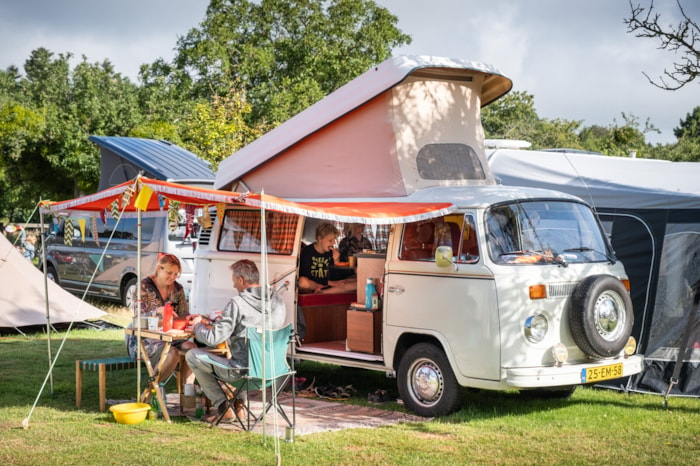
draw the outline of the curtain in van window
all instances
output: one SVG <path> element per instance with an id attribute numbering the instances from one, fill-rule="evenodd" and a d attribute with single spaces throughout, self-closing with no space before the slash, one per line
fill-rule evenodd
<path id="1" fill-rule="evenodd" d="M 260 252 L 261 238 L 260 215 L 259 211 L 241 210 L 230 210 L 225 213 L 224 223 L 219 244 L 219 250 L 241 252 Z M 275 212 L 266 212 L 266 220 L 268 252 L 274 254 L 291 254 L 295 237 L 298 215 Z"/>
<path id="2" fill-rule="evenodd" d="M 260 252 L 260 215 L 258 211 L 238 210 L 228 210 L 225 215 L 223 228 L 219 244 L 220 250 L 244 252 Z"/>
<path id="3" fill-rule="evenodd" d="M 293 244 L 296 233 L 298 215 L 273 212 L 268 212 L 266 220 L 269 232 L 268 236 L 269 252 L 271 253 L 284 254 L 288 255 L 292 253 Z"/>

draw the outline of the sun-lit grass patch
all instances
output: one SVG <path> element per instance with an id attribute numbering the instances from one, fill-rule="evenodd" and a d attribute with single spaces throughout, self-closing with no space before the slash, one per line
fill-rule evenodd
<path id="1" fill-rule="evenodd" d="M 696 465 L 700 456 L 700 400 L 693 398 L 671 398 L 668 410 L 662 407 L 662 397 L 580 387 L 569 400 L 539 400 L 522 397 L 518 392 L 463 391 L 461 410 L 449 416 L 424 422 L 296 436 L 295 443 L 280 443 L 281 463 L 292 465 L 420 464 L 661 464 Z M 53 369 L 52 385 L 48 383 L 32 410 L 49 368 L 46 335 L 40 331 L 26 336 L 5 334 L 0 339 L 0 400 L 0 464 L 10 464 L 276 464 L 273 439 L 263 444 L 261 435 L 215 429 L 177 417 L 171 425 L 157 420 L 131 426 L 116 423 L 109 412 L 98 412 L 96 373 L 85 374 L 82 407 L 75 408 L 75 359 L 125 355 L 123 329 L 115 327 L 106 329 L 76 328 L 69 334 Z M 381 388 L 396 393 L 395 381 L 381 373 L 306 362 L 297 365 L 300 377 L 315 378 L 317 384 L 353 385 L 359 393 L 347 403 L 368 405 L 367 394 Z M 133 399 L 137 394 L 135 371 L 108 373 L 108 399 Z M 66 333 L 51 333 L 52 352 L 56 353 Z M 380 408 L 405 411 L 401 403 L 386 403 Z M 22 429 L 22 421 L 32 412 L 28 430 Z"/>

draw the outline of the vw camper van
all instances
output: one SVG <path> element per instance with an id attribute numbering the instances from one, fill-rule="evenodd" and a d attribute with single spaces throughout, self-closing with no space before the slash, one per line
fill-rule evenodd
<path id="1" fill-rule="evenodd" d="M 223 307 L 232 294 L 228 265 L 245 257 L 265 266 L 268 283 L 286 285 L 287 318 L 301 335 L 295 358 L 379 371 L 397 379 L 399 394 L 407 407 L 421 416 L 442 416 L 457 408 L 460 387 L 496 390 L 518 390 L 565 398 L 578 386 L 640 373 L 643 361 L 630 337 L 633 321 L 628 278 L 622 263 L 617 260 L 593 210 L 582 199 L 555 191 L 496 185 L 485 158 L 480 109 L 509 91 L 512 82 L 490 65 L 438 57 L 397 57 L 380 64 L 221 162 L 214 188 L 242 192 L 260 192 L 317 205 L 323 212 L 264 211 L 264 224 L 259 210 L 231 205 L 212 215 L 214 225 L 201 235 L 196 253 L 191 312 L 204 314 Z M 388 237 L 374 240 L 373 249 L 356 254 L 354 265 L 334 264 L 337 274 L 350 271 L 357 280 L 357 292 L 301 294 L 297 288 L 299 254 L 303 245 L 312 242 L 317 224 L 322 221 L 365 223 Z M 373 277 L 379 296 L 379 309 L 364 308 L 364 282 Z M 410 204 L 421 213 L 405 214 Z M 382 205 L 385 216 L 373 214 Z"/>

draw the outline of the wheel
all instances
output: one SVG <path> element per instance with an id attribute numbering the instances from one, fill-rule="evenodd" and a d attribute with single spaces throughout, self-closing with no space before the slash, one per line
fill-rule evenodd
<path id="1" fill-rule="evenodd" d="M 614 277 L 607 275 L 599 275 L 586 278 L 578 284 L 572 295 L 569 317 L 569 324 L 572 337 L 582 351 L 592 357 L 603 358 L 614 356 L 622 350 L 631 334 L 634 317 L 631 300 L 627 291 L 622 283 Z"/>
<path id="2" fill-rule="evenodd" d="M 59 283 L 58 276 L 55 269 L 52 265 L 48 265 L 47 268 L 46 275 L 48 279 L 58 284 Z"/>
<path id="3" fill-rule="evenodd" d="M 420 416 L 429 417 L 445 416 L 456 409 L 459 395 L 459 387 L 444 352 L 431 343 L 419 343 L 408 349 L 400 361 L 398 375 L 398 389 L 405 406 Z"/>
<path id="4" fill-rule="evenodd" d="M 574 393 L 577 387 L 576 384 L 572 386 L 568 386 L 538 389 L 522 390 L 519 392 L 521 396 L 534 399 L 569 399 Z"/>
<path id="5" fill-rule="evenodd" d="M 128 280 L 123 288 L 122 295 L 122 302 L 123 306 L 133 311 L 133 306 L 136 299 L 136 295 L 137 291 L 136 287 L 137 285 L 137 280 L 134 276 Z"/>

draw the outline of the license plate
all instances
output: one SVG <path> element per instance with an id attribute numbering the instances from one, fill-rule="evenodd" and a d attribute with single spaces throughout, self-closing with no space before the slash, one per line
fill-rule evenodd
<path id="1" fill-rule="evenodd" d="M 590 383 L 602 380 L 620 378 L 623 374 L 623 368 L 621 363 L 611 365 L 582 369 L 581 374 L 581 383 Z"/>

